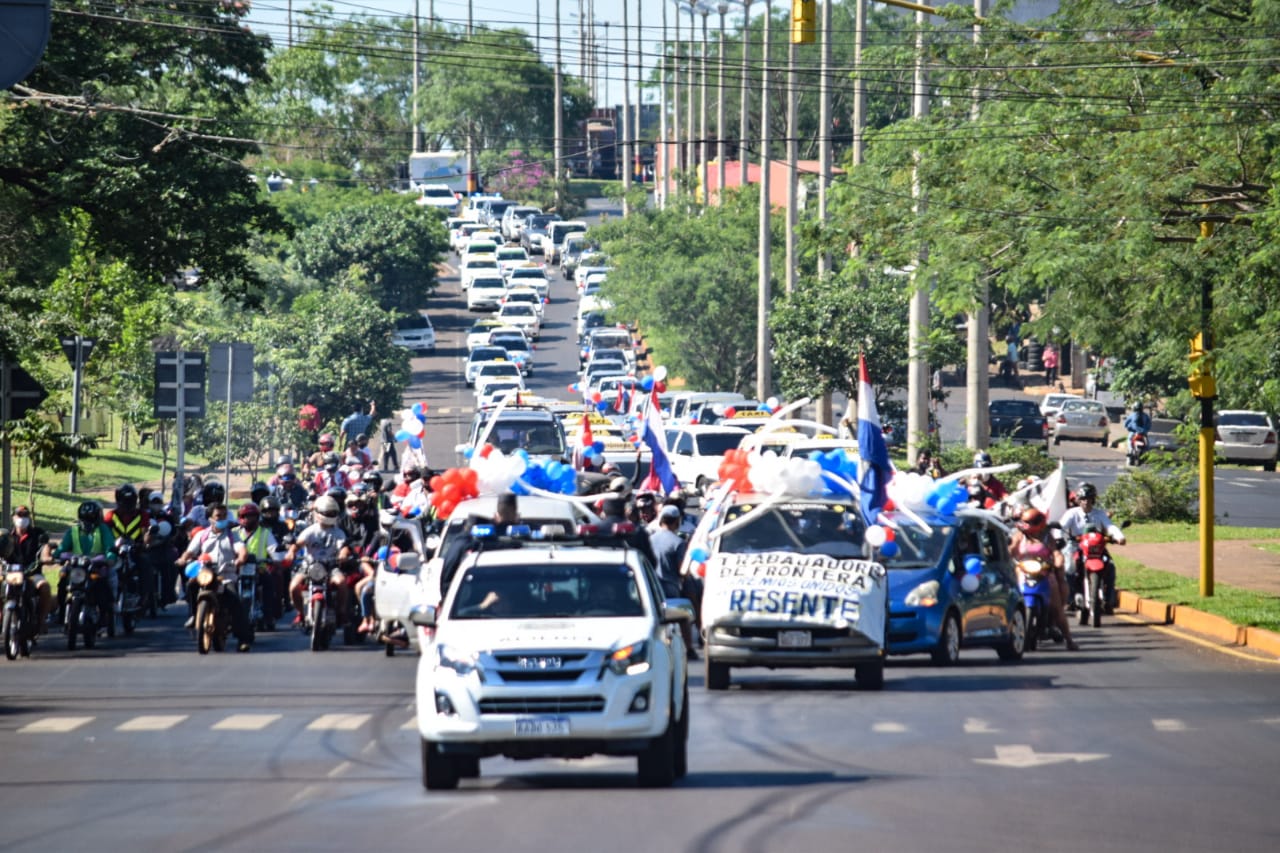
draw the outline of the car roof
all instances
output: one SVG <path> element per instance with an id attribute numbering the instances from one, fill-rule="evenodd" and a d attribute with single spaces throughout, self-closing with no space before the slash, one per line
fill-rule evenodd
<path id="1" fill-rule="evenodd" d="M 670 425 L 665 428 L 671 431 L 684 431 L 694 435 L 703 434 L 722 434 L 731 433 L 747 435 L 751 433 L 748 428 L 742 426 L 727 424 L 686 424 L 682 425 Z"/>

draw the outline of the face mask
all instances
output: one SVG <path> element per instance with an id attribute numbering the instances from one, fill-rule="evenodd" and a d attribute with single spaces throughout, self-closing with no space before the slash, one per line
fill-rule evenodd
<path id="1" fill-rule="evenodd" d="M 30 525 L 31 519 L 28 517 L 16 517 L 14 523 L 15 528 L 19 530 L 26 530 Z"/>
<path id="2" fill-rule="evenodd" d="M 360 515 L 360 511 L 359 507 L 353 506 L 347 508 L 347 515 L 352 518 L 358 518 Z"/>
<path id="3" fill-rule="evenodd" d="M 224 531 L 229 529 L 231 523 L 229 518 L 227 519 L 223 519 L 217 520 L 214 524 L 216 529 L 220 531 Z"/>

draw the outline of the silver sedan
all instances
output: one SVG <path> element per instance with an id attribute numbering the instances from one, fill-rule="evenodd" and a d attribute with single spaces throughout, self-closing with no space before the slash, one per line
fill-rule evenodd
<path id="1" fill-rule="evenodd" d="M 1110 423 L 1104 404 L 1095 400 L 1081 399 L 1066 399 L 1053 420 L 1053 444 L 1058 445 L 1063 439 L 1099 442 L 1104 447 L 1109 444 L 1110 430 Z"/>

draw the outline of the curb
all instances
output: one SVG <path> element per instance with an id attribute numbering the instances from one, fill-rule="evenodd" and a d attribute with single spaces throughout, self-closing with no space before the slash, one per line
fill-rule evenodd
<path id="1" fill-rule="evenodd" d="M 1237 625 L 1222 617 L 1204 612 L 1186 605 L 1178 605 L 1140 597 L 1129 591 L 1120 591 L 1120 608 L 1132 611 L 1161 625 L 1172 625 L 1215 640 L 1225 644 L 1243 647 L 1280 658 L 1280 634 L 1261 628 Z"/>

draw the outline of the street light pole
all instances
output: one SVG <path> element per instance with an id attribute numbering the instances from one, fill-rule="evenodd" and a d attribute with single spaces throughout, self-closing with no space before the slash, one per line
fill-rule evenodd
<path id="1" fill-rule="evenodd" d="M 768 324 L 771 296 L 771 227 L 769 131 L 769 56 L 771 13 L 771 0 L 765 0 L 764 31 L 762 42 L 761 131 L 758 258 L 757 399 L 764 400 L 772 394 L 772 362 Z"/>
<path id="2" fill-rule="evenodd" d="M 749 166 L 748 143 L 749 138 L 748 109 L 750 84 L 749 69 L 750 27 L 750 11 L 752 0 L 743 0 L 744 16 L 742 43 L 742 58 L 740 120 L 739 134 L 740 138 L 739 154 L 740 168 L 740 186 L 745 188 L 748 184 Z"/>
<path id="3" fill-rule="evenodd" d="M 718 87 L 716 128 L 717 138 L 717 182 L 718 202 L 723 203 L 726 180 L 726 151 L 724 125 L 725 121 L 725 17 L 728 10 L 728 3 L 721 1 L 717 7 L 719 19 Z"/>
<path id="4" fill-rule="evenodd" d="M 694 85 L 695 69 L 693 60 L 695 31 L 695 7 L 690 4 L 686 6 L 689 14 L 689 46 L 688 55 L 686 128 L 688 139 L 688 148 L 687 159 L 690 174 L 696 176 L 694 169 L 694 163 L 697 151 L 694 138 L 696 125 L 694 115 L 694 102 L 695 98 Z M 696 206 L 696 186 L 694 192 L 694 202 Z"/>
<path id="5" fill-rule="evenodd" d="M 681 17 L 679 13 L 679 5 L 677 1 L 675 19 L 675 36 L 672 46 L 674 64 L 672 71 L 673 108 L 672 113 L 673 130 L 672 137 L 674 145 L 675 162 L 672 171 L 680 174 L 683 167 L 683 148 L 681 140 L 681 104 L 680 71 Z M 673 182 L 673 190 L 677 195 L 680 191 L 679 178 Z M 664 3 L 664 19 L 667 8 Z"/>
<path id="6" fill-rule="evenodd" d="M 554 98 L 555 102 L 554 119 L 553 179 L 555 190 L 555 201 L 557 213 L 562 211 L 564 206 L 563 190 L 564 148 L 562 69 L 561 38 L 561 17 L 560 0 L 555 0 L 555 55 Z"/>
<path id="7" fill-rule="evenodd" d="M 912 290 L 910 299 L 908 339 L 908 418 L 907 453 L 908 463 L 914 465 L 921 442 L 928 434 L 928 413 L 929 373 L 923 350 L 927 339 L 929 323 L 929 285 L 919 274 L 927 259 L 927 247 L 921 245 L 912 278 Z M 919 121 L 927 115 L 929 107 L 928 82 L 924 65 L 925 41 L 925 11 L 916 10 L 916 47 L 914 63 L 912 113 L 913 119 Z M 920 174 L 921 151 L 917 148 L 912 176 L 912 194 L 916 217 L 924 216 L 926 201 Z"/>
<path id="8" fill-rule="evenodd" d="M 619 162 L 621 166 L 623 195 L 622 206 L 622 215 L 626 217 L 629 213 L 627 197 L 631 187 L 631 155 L 630 70 L 629 1 L 623 0 L 622 6 L 623 16 L 623 105 L 621 120 L 621 141 Z"/>
<path id="9" fill-rule="evenodd" d="M 661 175 L 661 189 L 655 188 L 659 209 L 665 211 L 669 189 L 669 168 L 667 99 L 668 47 L 667 6 L 665 1 L 662 5 L 662 34 L 659 73 L 659 143 L 655 151 L 656 167 Z"/>
<path id="10" fill-rule="evenodd" d="M 412 152 L 418 154 L 421 150 L 421 130 L 419 118 L 420 56 L 420 21 L 419 0 L 415 0 L 412 35 L 413 39 L 412 104 Z"/>

